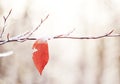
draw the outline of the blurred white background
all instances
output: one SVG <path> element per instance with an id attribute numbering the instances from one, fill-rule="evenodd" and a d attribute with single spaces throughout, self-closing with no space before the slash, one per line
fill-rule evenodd
<path id="1" fill-rule="evenodd" d="M 35 67 L 32 60 L 32 46 L 35 41 L 28 41 L 21 43 L 10 43 L 0 46 L 0 52 L 13 51 L 14 53 L 13 55 L 8 57 L 0 58 L 0 84 L 120 84 L 120 38 L 102 38 L 104 39 L 90 40 L 83 40 L 61 39 L 54 39 L 48 41 L 49 45 L 50 58 L 48 63 L 43 72 L 42 77 L 38 72 Z M 40 20 L 45 18 L 49 14 L 48 18 L 42 25 L 34 34 L 33 36 L 38 37 L 45 37 L 68 33 L 70 31 L 75 28 L 75 31 L 70 36 L 95 36 L 102 35 L 114 29 L 113 34 L 120 33 L 120 0 L 33 0 L 0 0 L 0 31 L 2 30 L 3 20 L 3 16 L 6 16 L 12 8 L 12 12 L 9 18 L 7 23 L 7 27 L 4 33 L 4 38 L 8 32 L 12 37 L 17 35 L 33 29 L 40 23 Z"/>

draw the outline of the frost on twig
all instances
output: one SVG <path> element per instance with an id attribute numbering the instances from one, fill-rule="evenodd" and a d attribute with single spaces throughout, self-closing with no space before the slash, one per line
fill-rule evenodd
<path id="1" fill-rule="evenodd" d="M 5 36 L 7 36 L 6 39 L 2 39 L 3 34 L 6 26 L 6 22 L 10 15 L 12 11 L 11 9 L 6 17 L 4 15 L 3 19 L 4 17 L 4 25 L 0 34 L 0 45 L 1 45 L 11 42 L 23 42 L 27 40 L 36 40 L 39 38 L 33 37 L 35 38 L 31 37 L 32 34 L 40 28 L 43 23 L 43 21 L 44 23 L 47 18 L 48 20 L 48 16 L 50 15 L 48 15 L 43 19 L 41 19 L 41 21 L 39 25 L 37 27 L 30 31 L 25 32 L 22 34 L 12 37 L 11 38 L 9 33 Z M 112 30 L 109 32 L 103 35 L 95 36 L 85 36 L 81 37 L 69 36 L 75 29 L 74 29 L 68 33 L 54 36 L 53 35 L 52 39 L 60 39 L 64 38 L 69 39 L 80 39 L 78 40 L 83 39 L 97 39 L 111 37 L 120 37 L 120 34 L 112 34 L 114 30 Z M 48 40 L 51 40 L 49 37 Z"/>
<path id="2" fill-rule="evenodd" d="M 11 38 L 9 32 L 6 36 L 6 39 L 2 39 L 3 34 L 5 30 L 6 24 L 6 22 L 11 13 L 12 10 L 11 9 L 6 17 L 4 15 L 3 19 L 4 17 L 4 25 L 2 29 L 2 32 L 0 34 L 0 45 L 10 42 L 23 42 L 27 40 L 35 40 L 38 38 L 30 38 L 31 35 L 37 30 L 39 29 L 37 28 L 41 28 L 40 27 L 43 23 L 48 17 L 49 15 L 46 16 L 45 19 L 41 19 L 40 23 L 37 27 L 30 31 L 25 32 L 22 34 L 12 37 Z"/>

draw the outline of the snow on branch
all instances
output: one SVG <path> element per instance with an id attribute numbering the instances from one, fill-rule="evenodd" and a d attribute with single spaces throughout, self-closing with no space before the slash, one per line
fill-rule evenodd
<path id="1" fill-rule="evenodd" d="M 48 15 L 43 19 L 41 19 L 41 21 L 39 25 L 37 27 L 30 31 L 25 32 L 22 34 L 12 37 L 11 38 L 9 32 L 6 36 L 6 39 L 2 39 L 3 35 L 4 32 L 6 27 L 6 23 L 12 11 L 12 9 L 11 9 L 6 17 L 4 16 L 3 15 L 4 23 L 2 30 L 0 34 L 0 45 L 1 45 L 11 42 L 23 42 L 27 40 L 36 40 L 39 38 L 35 38 L 34 36 L 34 38 L 30 36 L 34 33 L 34 32 L 40 28 L 44 21 L 45 22 L 47 20 L 49 15 Z M 63 35 L 61 34 L 62 35 L 53 36 L 52 39 L 60 39 L 64 38 L 69 39 L 97 39 L 111 37 L 120 37 L 120 34 L 112 34 L 114 30 L 112 30 L 109 32 L 103 35 L 97 36 L 86 36 L 82 37 L 84 36 L 80 37 L 76 37 L 72 36 L 74 37 L 68 36 L 76 29 L 72 30 L 72 31 L 68 33 Z M 51 38 L 48 38 L 49 41 Z"/>

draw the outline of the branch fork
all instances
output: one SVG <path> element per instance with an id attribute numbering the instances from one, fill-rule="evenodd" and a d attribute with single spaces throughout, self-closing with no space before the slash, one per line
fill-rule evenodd
<path id="1" fill-rule="evenodd" d="M 6 23 L 12 11 L 12 9 L 11 9 L 6 17 L 4 16 L 3 15 L 4 23 L 2 30 L 0 34 L 0 40 L 1 38 L 0 42 L 0 46 L 1 45 L 11 42 L 23 42 L 29 40 L 36 40 L 39 38 L 35 38 L 34 36 L 34 38 L 30 36 L 34 33 L 34 32 L 38 30 L 41 26 L 48 18 L 49 15 L 48 15 L 43 19 L 41 19 L 40 23 L 37 27 L 30 31 L 25 32 L 22 34 L 12 37 L 11 38 L 9 32 L 6 36 L 6 39 L 3 40 L 2 38 L 3 36 L 4 31 L 5 33 Z M 47 40 L 56 39 L 60 39 L 64 38 L 69 39 L 80 39 L 78 40 L 83 39 L 97 39 L 111 37 L 120 37 L 120 34 L 112 34 L 114 30 L 112 30 L 109 32 L 103 35 L 97 36 L 90 36 L 92 37 L 86 36 L 82 37 L 78 37 L 68 36 L 76 30 L 74 28 L 73 30 L 65 34 L 57 35 L 49 38 L 48 36 Z"/>

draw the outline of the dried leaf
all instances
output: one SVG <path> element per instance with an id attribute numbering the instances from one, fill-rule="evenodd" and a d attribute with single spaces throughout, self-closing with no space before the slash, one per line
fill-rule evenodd
<path id="1" fill-rule="evenodd" d="M 33 53 L 33 60 L 35 65 L 37 69 L 40 73 L 41 75 L 42 73 L 42 72 L 46 64 L 48 63 L 49 57 L 48 45 L 47 41 L 39 39 L 33 44 L 33 49 L 35 49 L 35 51 Z"/>

